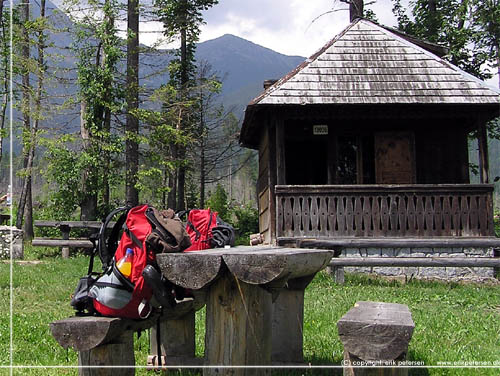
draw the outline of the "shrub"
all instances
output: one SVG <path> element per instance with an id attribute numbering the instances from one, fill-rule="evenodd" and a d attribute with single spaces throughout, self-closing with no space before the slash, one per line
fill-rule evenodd
<path id="1" fill-rule="evenodd" d="M 249 235 L 259 232 L 259 219 L 258 210 L 248 205 L 244 207 L 234 207 L 233 212 L 237 221 L 236 225 L 239 231 L 238 233 L 238 237 L 236 240 L 237 245 L 249 245 Z"/>

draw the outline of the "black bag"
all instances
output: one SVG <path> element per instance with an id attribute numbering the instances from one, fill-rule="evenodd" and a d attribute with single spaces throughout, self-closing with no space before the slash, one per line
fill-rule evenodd
<path id="1" fill-rule="evenodd" d="M 97 273 L 93 272 L 93 265 L 94 257 L 96 249 L 97 234 L 92 234 L 89 239 L 91 240 L 94 245 L 91 256 L 88 269 L 87 275 L 81 278 L 80 279 L 76 288 L 71 298 L 70 304 L 76 311 L 76 315 L 91 315 L 96 313 L 92 303 L 92 299 L 89 295 L 90 290 L 102 273 Z"/>
<path id="2" fill-rule="evenodd" d="M 210 241 L 211 248 L 224 248 L 224 246 L 228 245 L 232 247 L 235 243 L 235 231 L 233 227 L 227 223 L 222 220 L 218 215 L 216 218 L 216 226 L 212 228 L 212 237 Z"/>
<path id="3" fill-rule="evenodd" d="M 98 278 L 99 278 L 100 274 L 96 273 L 92 273 L 82 278 L 81 277 L 73 295 L 70 303 L 72 307 L 76 310 L 76 315 L 83 315 L 87 314 L 91 315 L 95 313 L 95 310 L 93 306 L 92 299 L 89 295 L 89 291 L 95 283 Z"/>

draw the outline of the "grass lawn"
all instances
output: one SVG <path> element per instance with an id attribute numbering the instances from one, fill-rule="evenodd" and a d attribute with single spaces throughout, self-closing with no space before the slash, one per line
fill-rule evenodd
<path id="1" fill-rule="evenodd" d="M 345 285 L 335 285 L 326 273 L 319 273 L 306 291 L 304 331 L 304 354 L 306 362 L 316 365 L 339 365 L 342 359 L 342 345 L 337 335 L 336 322 L 359 300 L 381 301 L 407 304 L 411 310 L 416 327 L 409 349 L 408 360 L 422 361 L 427 366 L 437 366 L 438 362 L 475 361 L 496 363 L 500 368 L 500 285 L 486 285 L 427 282 L 413 280 L 406 283 L 359 275 L 347 275 Z M 69 259 L 62 259 L 58 257 L 44 257 L 40 263 L 14 263 L 13 342 L 13 364 L 19 366 L 73 366 L 77 364 L 77 355 L 73 350 L 65 351 L 52 338 L 49 331 L 49 322 L 70 316 L 73 312 L 69 304 L 70 296 L 79 278 L 87 271 L 88 257 L 79 256 Z M 10 364 L 9 347 L 9 293 L 10 289 L 9 264 L 0 262 L 0 366 L 6 366 Z M 500 369 L 466 369 L 426 368 L 410 370 L 410 375 L 500 375 Z M 12 375 L 77 375 L 77 370 L 73 368 L 15 368 Z M 148 352 L 148 336 L 145 332 L 136 342 L 136 365 L 145 365 Z M 203 310 L 197 314 L 197 355 L 203 354 Z M 341 374 L 340 369 L 299 370 L 296 375 Z M 0 376 L 9 375 L 9 369 L 0 368 Z M 141 369 L 135 373 L 139 375 L 154 374 Z M 290 371 L 282 371 L 277 374 L 290 374 Z"/>

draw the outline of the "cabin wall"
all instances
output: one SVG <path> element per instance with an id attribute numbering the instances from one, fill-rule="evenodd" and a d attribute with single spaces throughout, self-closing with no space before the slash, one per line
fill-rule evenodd
<path id="1" fill-rule="evenodd" d="M 271 242 L 270 219 L 270 197 L 269 172 L 269 135 L 266 128 L 262 133 L 259 148 L 259 173 L 257 186 L 258 190 L 259 229 L 260 234 L 263 235 L 264 243 L 268 244 Z"/>
<path id="2" fill-rule="evenodd" d="M 278 168 L 277 174 L 286 177 L 278 184 L 297 185 L 356 184 L 469 184 L 468 142 L 467 125 L 464 121 L 455 121 L 444 125 L 442 120 L 407 120 L 403 121 L 391 119 L 368 121 L 316 121 L 312 119 L 284 120 L 284 138 L 278 140 L 278 147 L 284 147 L 284 151 L 280 156 L 286 161 L 285 168 Z M 327 134 L 315 135 L 312 130 L 316 124 L 327 125 Z"/>

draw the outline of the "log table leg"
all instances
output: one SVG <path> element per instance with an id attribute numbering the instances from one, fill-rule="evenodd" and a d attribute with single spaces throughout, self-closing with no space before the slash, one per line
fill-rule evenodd
<path id="1" fill-rule="evenodd" d="M 131 376 L 135 375 L 135 364 L 133 340 L 133 331 L 125 331 L 124 333 L 109 343 L 84 351 L 80 351 L 78 356 L 79 376 Z M 105 368 L 101 366 L 112 366 Z"/>
<path id="2" fill-rule="evenodd" d="M 160 324 L 160 336 L 162 360 L 162 364 L 171 365 L 190 365 L 195 363 L 195 310 L 177 319 L 162 321 Z M 148 360 L 148 365 L 154 365 L 158 364 L 156 357 L 158 356 L 157 327 L 153 326 L 151 329 L 151 349 L 152 359 Z"/>
<path id="3" fill-rule="evenodd" d="M 304 295 L 305 289 L 313 279 L 315 274 L 309 276 L 288 280 L 286 288 L 280 290 L 279 294 L 273 305 L 272 338 L 272 362 L 279 364 L 303 363 L 303 331 L 304 309 Z"/>
<path id="4" fill-rule="evenodd" d="M 272 338 L 272 360 L 274 364 L 303 363 L 303 329 L 304 307 L 304 290 L 297 290 L 283 289 L 278 296 L 273 305 Z"/>
<path id="5" fill-rule="evenodd" d="M 272 294 L 261 287 L 240 281 L 230 273 L 226 273 L 210 287 L 207 303 L 206 332 L 205 345 L 205 361 L 207 365 L 242 366 L 255 366 L 267 365 L 271 363 L 271 336 Z M 244 376 L 266 374 L 267 370 L 260 368 L 205 368 L 203 376 L 216 375 L 239 375 Z"/>

